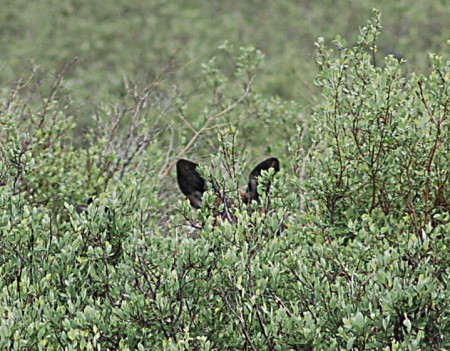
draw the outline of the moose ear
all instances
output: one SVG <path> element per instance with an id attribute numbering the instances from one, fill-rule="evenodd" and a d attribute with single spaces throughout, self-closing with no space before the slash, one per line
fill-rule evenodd
<path id="1" fill-rule="evenodd" d="M 176 165 L 177 173 L 177 179 L 179 187 L 183 194 L 187 196 L 191 204 L 195 208 L 200 208 L 201 204 L 201 198 L 203 194 L 206 189 L 206 182 L 200 175 L 196 169 L 199 164 L 183 159 L 179 159 Z"/>
<path id="2" fill-rule="evenodd" d="M 88 206 L 93 203 L 93 197 L 89 197 L 87 204 L 85 204 L 77 205 L 75 208 L 77 213 L 80 215 L 84 213 L 88 214 Z"/>
<path id="3" fill-rule="evenodd" d="M 259 195 L 257 191 L 258 183 L 257 178 L 262 174 L 260 173 L 264 170 L 268 171 L 271 167 L 274 169 L 276 174 L 280 169 L 280 163 L 278 159 L 273 157 L 265 160 L 256 166 L 250 174 L 246 197 L 247 202 L 251 202 L 253 200 L 258 200 Z"/>

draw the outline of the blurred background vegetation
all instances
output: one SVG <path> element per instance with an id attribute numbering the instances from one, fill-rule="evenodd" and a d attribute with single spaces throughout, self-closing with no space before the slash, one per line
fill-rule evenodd
<path id="1" fill-rule="evenodd" d="M 350 44 L 356 40 L 359 27 L 364 25 L 371 15 L 372 8 L 376 7 L 381 11 L 383 28 L 378 54 L 380 58 L 390 54 L 405 58 L 413 71 L 422 73 L 428 69 L 427 53 L 434 52 L 445 57 L 450 52 L 445 43 L 450 36 L 448 21 L 450 8 L 447 0 L 392 1 L 382 0 L 330 0 L 318 1 L 304 0 L 198 1 L 178 1 L 156 0 L 151 1 L 107 0 L 101 2 L 89 0 L 67 0 L 59 1 L 41 0 L 29 1 L 23 0 L 3 1 L 0 13 L 0 74 L 1 90 L 3 94 L 22 77 L 28 77 L 32 69 L 38 66 L 44 71 L 59 73 L 66 64 L 76 56 L 81 59 L 65 77 L 73 102 L 71 111 L 80 125 L 88 125 L 92 114 L 100 103 L 117 100 L 126 94 L 126 79 L 138 82 L 151 82 L 164 76 L 163 82 L 169 87 L 175 85 L 187 94 L 198 93 L 200 65 L 216 54 L 219 46 L 225 41 L 236 47 L 252 45 L 264 53 L 265 59 L 255 86 L 260 93 L 298 102 L 302 107 L 314 105 L 318 91 L 314 89 L 313 79 L 316 73 L 313 54 L 315 40 L 321 35 L 328 41 L 339 35 L 348 40 Z M 233 69 L 224 61 L 221 68 L 232 75 Z"/>

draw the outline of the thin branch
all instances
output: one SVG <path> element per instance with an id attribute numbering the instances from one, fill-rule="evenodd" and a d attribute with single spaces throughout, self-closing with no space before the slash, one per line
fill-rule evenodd
<path id="1" fill-rule="evenodd" d="M 251 85 L 253 80 L 253 76 L 246 84 L 246 88 L 243 94 L 240 98 L 223 110 L 214 115 L 210 115 L 207 119 L 203 127 L 198 130 L 191 139 L 188 143 L 178 154 L 170 164 L 166 170 L 166 171 L 160 174 L 160 180 L 168 176 L 174 167 L 178 159 L 184 156 L 186 152 L 190 149 L 201 135 L 206 131 L 213 127 L 210 127 L 210 123 L 234 109 L 238 105 L 247 97 L 250 92 Z"/>

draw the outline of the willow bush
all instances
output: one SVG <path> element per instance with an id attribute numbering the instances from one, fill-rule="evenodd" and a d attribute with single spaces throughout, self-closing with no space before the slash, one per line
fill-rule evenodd
<path id="1" fill-rule="evenodd" d="M 312 116 L 304 116 L 297 104 L 263 96 L 251 89 L 261 56 L 255 49 L 244 49 L 233 59 L 239 84 L 228 82 L 212 61 L 203 67 L 203 75 L 211 90 L 201 117 L 190 116 L 190 105 L 203 103 L 182 94 L 163 94 L 156 89 L 136 89 L 119 108 L 103 108 L 83 148 L 74 147 L 72 137 L 76 122 L 64 112 L 67 102 L 54 92 L 62 82 L 58 80 L 43 100 L 29 104 L 21 94 L 13 91 L 0 110 L 0 194 L 0 349 L 11 350 L 349 350 L 429 350 L 449 348 L 449 197 L 448 137 L 450 60 L 430 54 L 431 73 L 423 76 L 405 72 L 403 62 L 389 56 L 382 62 L 374 61 L 380 27 L 377 13 L 352 46 L 337 37 L 332 50 L 318 39 L 316 61 L 320 72 L 315 81 L 323 95 Z M 202 209 L 194 210 L 182 199 L 169 170 L 173 160 L 185 155 L 201 160 L 200 174 L 215 181 L 221 193 L 227 195 L 231 216 L 225 221 L 210 214 L 217 211 L 213 187 L 205 193 Z M 262 172 L 259 203 L 244 204 L 239 199 L 238 186 L 245 184 L 249 166 L 257 162 L 261 153 L 281 159 L 280 173 Z M 245 144 L 248 134 L 256 141 L 251 145 Z M 86 205 L 86 211 L 75 211 L 78 204 Z M 180 136 L 175 143 L 166 133 Z M 211 159 L 197 156 L 213 153 Z"/>

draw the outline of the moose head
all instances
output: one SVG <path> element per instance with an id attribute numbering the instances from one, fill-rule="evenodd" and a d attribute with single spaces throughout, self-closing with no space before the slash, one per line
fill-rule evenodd
<path id="1" fill-rule="evenodd" d="M 203 194 L 207 189 L 207 181 L 201 177 L 197 170 L 198 164 L 188 160 L 180 159 L 177 163 L 176 167 L 177 171 L 177 179 L 180 190 L 188 199 L 193 207 L 197 209 L 201 207 Z M 250 203 L 254 200 L 259 201 L 258 186 L 258 178 L 264 170 L 267 171 L 272 168 L 273 168 L 276 174 L 280 169 L 280 164 L 277 158 L 272 157 L 272 158 L 267 159 L 257 165 L 250 174 L 246 191 L 241 191 L 241 195 L 243 203 Z M 223 199 L 218 199 L 222 201 L 223 203 Z"/>
<path id="2" fill-rule="evenodd" d="M 89 213 L 88 209 L 90 204 L 91 205 L 94 201 L 94 199 L 93 197 L 89 197 L 87 204 L 80 204 L 75 207 L 75 209 L 78 215 L 82 215 L 83 214 L 87 215 Z M 110 214 L 110 208 L 106 206 L 104 210 L 106 214 Z"/>

